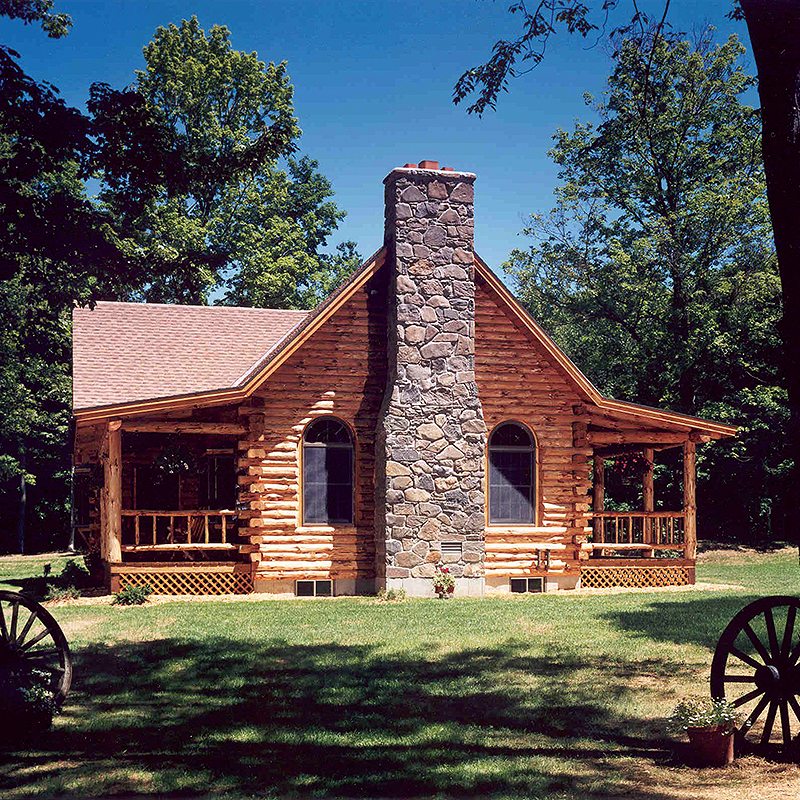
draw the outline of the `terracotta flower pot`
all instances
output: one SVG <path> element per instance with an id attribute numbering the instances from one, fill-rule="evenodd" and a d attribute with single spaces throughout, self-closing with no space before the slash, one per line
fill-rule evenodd
<path id="1" fill-rule="evenodd" d="M 688 760 L 693 766 L 702 767 L 719 767 L 731 764 L 734 759 L 734 731 L 729 727 L 719 725 L 703 727 L 688 727 L 687 732 L 689 739 Z"/>

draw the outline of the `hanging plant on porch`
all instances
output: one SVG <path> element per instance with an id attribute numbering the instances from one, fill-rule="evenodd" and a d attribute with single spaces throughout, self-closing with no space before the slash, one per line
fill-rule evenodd
<path id="1" fill-rule="evenodd" d="M 623 481 L 627 481 L 640 480 L 647 467 L 647 462 L 642 452 L 630 452 L 615 456 L 612 462 L 612 469 L 617 472 Z"/>
<path id="2" fill-rule="evenodd" d="M 197 471 L 197 463 L 195 455 L 186 445 L 179 443 L 170 443 L 165 446 L 154 460 L 153 465 L 156 470 L 165 474 L 182 474 Z"/>

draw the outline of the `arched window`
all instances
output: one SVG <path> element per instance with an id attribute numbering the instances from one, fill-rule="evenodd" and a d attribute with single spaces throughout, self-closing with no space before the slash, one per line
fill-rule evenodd
<path id="1" fill-rule="evenodd" d="M 324 417 L 313 422 L 306 428 L 303 439 L 303 524 L 338 523 L 353 523 L 353 443 L 349 428 L 340 420 L 330 417 Z"/>
<path id="2" fill-rule="evenodd" d="M 528 429 L 518 423 L 504 423 L 495 428 L 489 439 L 489 524 L 517 523 L 529 524 L 535 522 L 535 442 L 532 435 Z"/>

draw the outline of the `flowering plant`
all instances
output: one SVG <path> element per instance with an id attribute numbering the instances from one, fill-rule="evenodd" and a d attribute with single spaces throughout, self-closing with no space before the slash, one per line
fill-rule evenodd
<path id="1" fill-rule="evenodd" d="M 676 731 L 685 731 L 690 728 L 719 727 L 728 730 L 733 730 L 736 724 L 738 714 L 735 707 L 729 702 L 723 699 L 714 699 L 698 697 L 691 697 L 680 700 L 669 720 L 669 728 Z"/>
<path id="2" fill-rule="evenodd" d="M 437 567 L 433 577 L 433 585 L 434 591 L 440 599 L 445 599 L 453 595 L 455 587 L 455 580 L 447 566 Z"/>

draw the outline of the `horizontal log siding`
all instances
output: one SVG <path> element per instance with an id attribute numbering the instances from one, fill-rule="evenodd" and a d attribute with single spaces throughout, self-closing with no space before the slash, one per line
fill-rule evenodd
<path id="1" fill-rule="evenodd" d="M 545 356 L 531 334 L 511 320 L 490 288 L 478 277 L 476 291 L 476 377 L 488 431 L 503 421 L 515 420 L 524 423 L 534 432 L 537 442 L 538 483 L 537 524 L 533 526 L 486 526 L 486 577 L 542 574 L 536 565 L 537 545 L 566 545 L 564 549 L 552 549 L 550 555 L 550 572 L 578 572 L 579 543 L 589 531 L 587 524 L 590 449 L 585 439 L 586 421 L 581 400 L 575 389 Z"/>
<path id="2" fill-rule="evenodd" d="M 242 512 L 240 535 L 248 535 L 259 551 L 251 554 L 257 579 L 288 580 L 318 578 L 373 580 L 375 573 L 374 511 L 374 459 L 375 433 L 386 380 L 386 328 L 384 271 L 375 276 L 276 371 L 250 401 L 240 407 L 240 416 L 249 432 L 239 443 L 240 503 L 250 508 Z M 353 526 L 302 526 L 300 499 L 300 444 L 303 431 L 312 418 L 331 413 L 350 425 L 355 434 L 355 517 Z"/>

